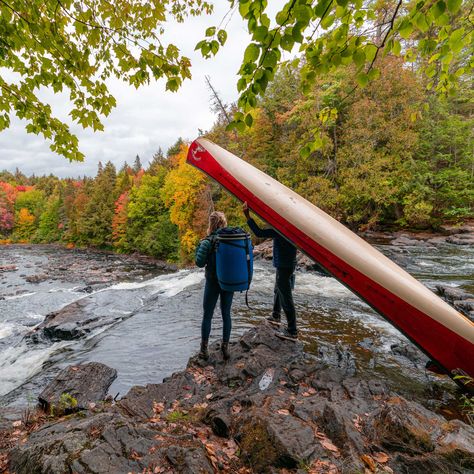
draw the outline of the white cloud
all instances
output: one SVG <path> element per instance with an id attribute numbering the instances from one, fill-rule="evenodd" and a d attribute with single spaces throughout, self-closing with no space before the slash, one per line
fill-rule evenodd
<path id="1" fill-rule="evenodd" d="M 105 132 L 94 133 L 76 126 L 71 127 L 79 137 L 81 150 L 86 154 L 86 160 L 82 163 L 71 163 L 50 151 L 48 143 L 40 136 L 26 134 L 23 123 L 14 118 L 10 128 L 0 134 L 0 169 L 13 170 L 17 167 L 26 174 L 54 174 L 61 177 L 87 175 L 95 175 L 99 161 L 111 161 L 119 168 L 125 160 L 132 163 L 137 153 L 146 164 L 159 147 L 165 150 L 175 142 L 178 137 L 192 140 L 198 135 L 198 129 L 209 130 L 215 119 L 209 108 L 209 93 L 203 76 L 209 75 L 213 85 L 219 92 L 226 103 L 236 100 L 237 71 L 241 62 L 244 48 L 250 39 L 237 13 L 227 27 L 228 41 L 216 57 L 206 61 L 194 49 L 195 44 L 203 37 L 206 27 L 218 24 L 227 11 L 229 3 L 219 0 L 212 16 L 192 18 L 182 24 L 169 25 L 165 38 L 170 38 L 192 62 L 192 80 L 187 80 L 177 93 L 165 92 L 164 80 L 136 90 L 118 81 L 111 81 L 109 87 L 117 100 L 117 106 L 108 118 L 104 120 Z M 55 113 L 62 118 L 67 110 L 65 97 L 45 94 L 49 99 Z"/>

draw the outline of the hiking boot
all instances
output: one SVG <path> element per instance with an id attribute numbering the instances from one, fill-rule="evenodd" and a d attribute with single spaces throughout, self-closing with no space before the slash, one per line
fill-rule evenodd
<path id="1" fill-rule="evenodd" d="M 198 355 L 199 358 L 207 361 L 209 358 L 208 345 L 208 341 L 206 340 L 202 340 L 201 342 L 200 351 Z"/>
<path id="2" fill-rule="evenodd" d="M 289 332 L 287 328 L 285 328 L 280 332 L 276 332 L 275 335 L 280 338 L 283 339 L 292 341 L 296 341 L 298 340 L 298 336 L 297 332 L 295 333 L 293 333 Z"/>
<path id="3" fill-rule="evenodd" d="M 265 321 L 266 321 L 271 324 L 275 326 L 281 326 L 281 319 L 279 318 L 277 318 L 272 315 L 272 316 L 266 318 Z"/>
<path id="4" fill-rule="evenodd" d="M 223 359 L 225 360 L 229 360 L 230 358 L 229 347 L 229 343 L 227 342 L 223 342 L 221 346 L 221 350 L 223 355 Z"/>

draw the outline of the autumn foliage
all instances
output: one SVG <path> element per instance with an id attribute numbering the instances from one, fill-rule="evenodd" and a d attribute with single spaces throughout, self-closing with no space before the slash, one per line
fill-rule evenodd
<path id="1" fill-rule="evenodd" d="M 446 221 L 460 222 L 473 216 L 474 188 L 472 153 L 473 106 L 471 89 L 467 88 L 451 99 L 443 99 L 429 94 L 414 70 L 398 58 L 388 57 L 379 61 L 380 79 L 369 84 L 366 88 L 354 90 L 349 74 L 344 68 L 329 74 L 315 85 L 310 95 L 302 92 L 300 70 L 289 66 L 281 69 L 252 114 L 254 126 L 238 134 L 227 130 L 226 114 L 231 116 L 237 109 L 229 105 L 207 134 L 210 139 L 274 177 L 350 227 L 360 230 L 371 228 L 435 228 Z M 59 242 L 72 246 L 93 246 L 113 249 L 119 252 L 138 252 L 169 260 L 185 262 L 192 260 L 196 242 L 205 236 L 209 212 L 215 209 L 225 211 L 230 225 L 245 225 L 239 202 L 196 169 L 186 164 L 187 144 L 181 138 L 164 154 L 160 148 L 146 167 L 137 155 L 132 166 L 125 163 L 118 173 L 112 163 L 100 164 L 95 178 L 61 179 L 51 176 L 28 178 L 21 173 L 0 172 L 0 241 Z"/>

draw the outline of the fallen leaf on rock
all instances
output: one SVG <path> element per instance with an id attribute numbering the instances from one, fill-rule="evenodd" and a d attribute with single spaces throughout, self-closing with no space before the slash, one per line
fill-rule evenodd
<path id="1" fill-rule="evenodd" d="M 382 464 L 388 462 L 389 458 L 387 454 L 382 452 L 377 452 L 372 454 L 373 459 L 377 462 Z"/>
<path id="2" fill-rule="evenodd" d="M 179 407 L 180 403 L 180 400 L 174 400 L 171 407 L 173 409 L 171 410 L 175 410 Z"/>
<path id="3" fill-rule="evenodd" d="M 310 395 L 310 393 L 306 391 L 307 392 L 303 392 L 302 395 L 304 397 L 309 397 Z"/>
<path id="4" fill-rule="evenodd" d="M 371 472 L 375 472 L 377 468 L 374 459 L 369 455 L 361 455 L 360 458 L 369 469 Z"/>
<path id="5" fill-rule="evenodd" d="M 361 415 L 356 415 L 353 420 L 352 420 L 356 429 L 360 432 L 361 432 L 362 428 L 361 424 L 362 420 L 363 419 L 359 416 Z"/>
<path id="6" fill-rule="evenodd" d="M 291 414 L 290 413 L 287 409 L 281 409 L 277 410 L 277 412 L 278 414 L 287 416 Z"/>
<path id="7" fill-rule="evenodd" d="M 16 420 L 18 421 L 14 421 L 12 424 L 13 427 L 18 427 L 22 425 L 22 421 L 20 420 Z"/>
<path id="8" fill-rule="evenodd" d="M 336 466 L 328 461 L 325 461 L 318 459 L 314 461 L 313 462 L 308 470 L 308 474 L 338 474 L 338 470 Z"/>
<path id="9" fill-rule="evenodd" d="M 317 392 L 317 390 L 312 387 L 311 386 L 308 390 L 308 392 L 312 395 L 316 394 Z"/>
<path id="10" fill-rule="evenodd" d="M 205 398 L 209 400 L 211 397 L 212 399 L 213 393 L 210 393 L 206 395 Z"/>
<path id="11" fill-rule="evenodd" d="M 242 408 L 243 407 L 239 404 L 241 403 L 235 402 L 237 403 L 234 403 L 231 409 L 231 410 L 233 414 L 237 414 L 241 412 Z"/>
<path id="12" fill-rule="evenodd" d="M 321 445 L 326 449 L 330 451 L 335 453 L 339 453 L 339 450 L 329 439 L 325 438 L 327 439 L 320 440 Z"/>

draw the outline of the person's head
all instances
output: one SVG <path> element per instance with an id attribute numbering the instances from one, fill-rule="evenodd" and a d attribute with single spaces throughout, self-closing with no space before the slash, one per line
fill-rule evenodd
<path id="1" fill-rule="evenodd" d="M 207 232 L 209 235 L 219 229 L 227 226 L 227 222 L 224 212 L 215 211 L 210 214 L 209 219 L 209 224 Z"/>

